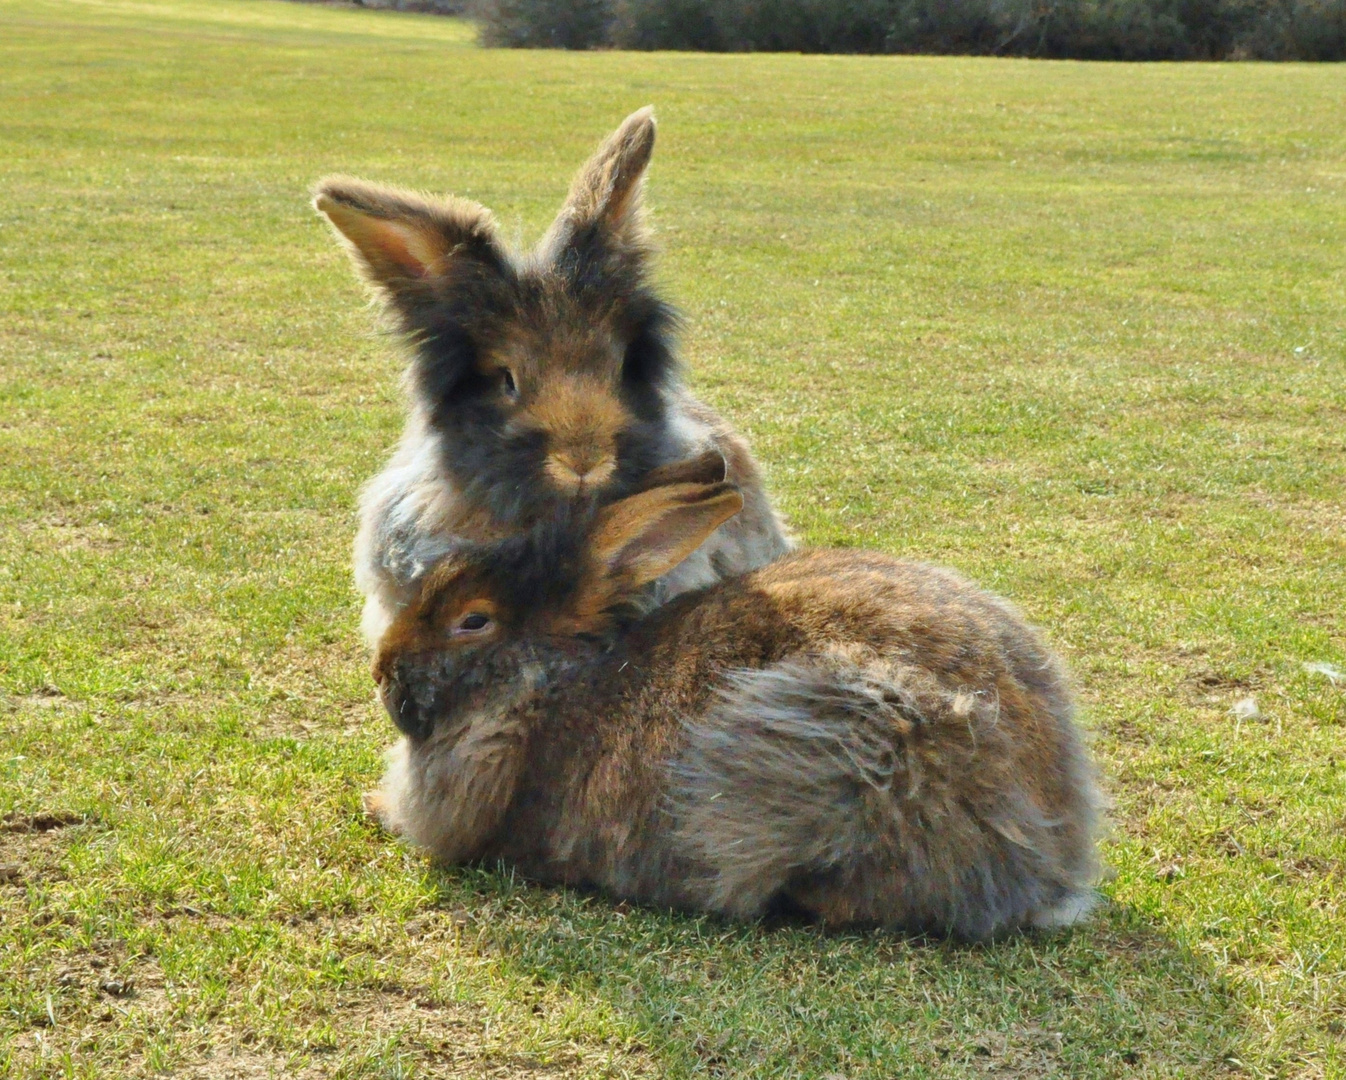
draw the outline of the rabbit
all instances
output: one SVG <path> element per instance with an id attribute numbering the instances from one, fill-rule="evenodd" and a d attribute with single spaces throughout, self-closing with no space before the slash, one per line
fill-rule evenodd
<path id="1" fill-rule="evenodd" d="M 641 903 L 750 919 L 774 912 L 800 912 L 828 926 L 869 925 L 979 939 L 1017 928 L 1064 926 L 1085 917 L 1093 902 L 1100 801 L 1061 665 L 1013 607 L 945 569 L 863 550 L 802 550 L 651 609 L 642 587 L 677 566 L 744 505 L 738 487 L 705 474 L 704 464 L 685 475 L 599 508 L 573 505 L 523 535 L 459 548 L 426 576 L 417 599 L 397 616 L 378 647 L 372 670 L 386 709 L 403 734 L 367 807 L 385 826 L 446 861 L 500 859 L 537 881 L 598 888 Z"/>
<path id="2" fill-rule="evenodd" d="M 679 318 L 650 282 L 652 241 L 642 200 L 643 178 L 654 146 L 655 120 L 649 107 L 631 114 L 580 171 L 557 218 L 533 253 L 513 253 L 502 241 L 488 209 L 462 198 L 436 198 L 337 175 L 318 182 L 313 205 L 327 219 L 411 350 L 409 417 L 399 447 L 384 470 L 364 488 L 355 552 L 356 581 L 367 599 L 361 628 L 372 647 L 398 610 L 414 598 L 425 571 L 463 541 L 499 540 L 546 516 L 558 501 L 632 492 L 647 472 L 714 446 L 721 452 L 745 498 L 745 510 L 655 587 L 663 599 L 765 563 L 793 546 L 748 446 L 714 411 L 690 395 L 683 383 L 674 340 Z"/>

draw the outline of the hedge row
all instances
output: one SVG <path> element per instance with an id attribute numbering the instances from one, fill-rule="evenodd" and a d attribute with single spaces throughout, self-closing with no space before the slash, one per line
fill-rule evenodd
<path id="1" fill-rule="evenodd" d="M 483 44 L 503 46 L 581 49 L 603 47 L 713 51 L 794 51 L 814 53 L 938 53 L 1122 60 L 1247 59 L 1286 60 L 1346 60 L 1346 0 L 473 0 L 471 10 L 481 24 Z"/>

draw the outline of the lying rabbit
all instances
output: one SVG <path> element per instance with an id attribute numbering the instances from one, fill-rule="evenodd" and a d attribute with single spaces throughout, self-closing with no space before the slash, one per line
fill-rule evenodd
<path id="1" fill-rule="evenodd" d="M 600 492 L 611 498 L 629 491 L 652 468 L 686 459 L 709 445 L 719 448 L 745 498 L 746 510 L 660 583 L 666 597 L 766 563 L 790 547 L 748 447 L 713 411 L 690 396 L 682 384 L 672 341 L 677 317 L 649 283 L 651 243 L 641 200 L 642 179 L 653 149 L 655 125 L 649 108 L 632 114 L 578 173 L 563 209 L 534 253 L 521 257 L 502 243 L 489 210 L 460 198 L 434 198 L 339 176 L 318 183 L 314 205 L 332 223 L 362 274 L 411 346 L 411 414 L 398 452 L 363 494 L 356 558 L 356 580 L 366 595 L 364 634 L 373 645 L 398 610 L 415 597 L 421 575 L 460 541 L 498 540 L 546 516 L 556 502 Z"/>
<path id="2" fill-rule="evenodd" d="M 374 668 L 385 706 L 406 737 L 390 753 L 390 769 L 368 806 L 386 825 L 447 860 L 500 857 L 536 880 L 595 886 L 647 903 L 751 917 L 781 907 L 804 910 L 828 924 L 863 923 L 983 937 L 1008 927 L 1067 925 L 1091 907 L 1097 795 L 1058 661 L 1009 605 L 942 569 L 862 551 L 808 550 L 673 601 L 638 620 L 646 583 L 671 571 L 744 504 L 735 485 L 706 482 L 704 460 L 680 480 L 618 501 L 588 517 L 574 507 L 522 536 L 456 550 L 426 578 L 417 601 L 399 615 L 380 644 Z"/>

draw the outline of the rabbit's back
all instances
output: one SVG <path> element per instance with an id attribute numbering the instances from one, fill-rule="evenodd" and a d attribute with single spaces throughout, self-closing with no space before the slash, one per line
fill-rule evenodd
<path id="1" fill-rule="evenodd" d="M 670 764 L 670 795 L 678 811 L 677 844 L 704 873 L 707 906 L 739 914 L 755 914 L 782 897 L 832 923 L 890 924 L 981 937 L 1010 926 L 1074 921 L 1091 903 L 1098 796 L 1074 720 L 1071 697 L 1060 664 L 1013 607 L 946 570 L 869 553 L 805 552 L 748 577 L 742 603 L 771 613 L 800 642 L 784 655 L 725 674 L 716 704 L 686 726 L 684 748 Z"/>
<path id="2" fill-rule="evenodd" d="M 500 852 L 539 877 L 597 885 L 650 902 L 754 916 L 785 899 L 828 920 L 939 929 L 978 938 L 1006 926 L 1068 920 L 1086 908 L 1094 869 L 1095 788 L 1074 723 L 1070 695 L 1057 660 L 1012 607 L 945 570 L 864 552 L 807 551 L 666 606 L 635 627 L 616 651 L 544 706 L 531 766 Z"/>

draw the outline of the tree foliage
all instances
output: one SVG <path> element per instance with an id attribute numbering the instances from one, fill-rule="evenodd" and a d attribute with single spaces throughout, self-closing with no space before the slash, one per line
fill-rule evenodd
<path id="1" fill-rule="evenodd" d="M 1346 0 L 478 0 L 475 8 L 486 44 L 524 47 L 665 49 L 713 51 L 794 51 L 814 53 L 938 53 L 1125 60 L 1250 59 L 1281 60 L 1346 60 Z"/>

